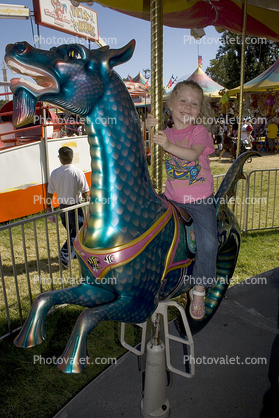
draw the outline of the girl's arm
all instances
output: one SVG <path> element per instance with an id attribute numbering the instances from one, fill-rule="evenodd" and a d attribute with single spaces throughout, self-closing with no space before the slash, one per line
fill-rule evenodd
<path id="1" fill-rule="evenodd" d="M 199 144 L 194 145 L 190 148 L 187 148 L 179 146 L 174 144 L 169 141 L 166 134 L 162 131 L 159 131 L 155 134 L 151 135 L 151 140 L 155 143 L 161 145 L 163 149 L 167 152 L 180 158 L 181 159 L 188 161 L 193 161 L 197 159 L 201 155 L 205 148 L 205 147 Z"/>

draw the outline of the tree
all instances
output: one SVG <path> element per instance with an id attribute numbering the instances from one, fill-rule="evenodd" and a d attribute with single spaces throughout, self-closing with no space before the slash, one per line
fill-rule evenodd
<path id="1" fill-rule="evenodd" d="M 241 52 L 242 46 L 242 36 L 228 31 L 225 31 L 220 39 L 221 44 L 218 49 L 215 59 L 210 60 L 210 65 L 206 70 L 206 74 L 208 75 L 215 81 L 229 89 L 236 87 L 240 84 Z M 270 41 L 265 38 L 260 38 L 249 36 L 246 37 L 245 59 L 245 65 L 244 84 L 257 76 L 271 66 L 276 60 L 279 54 L 279 43 Z"/>

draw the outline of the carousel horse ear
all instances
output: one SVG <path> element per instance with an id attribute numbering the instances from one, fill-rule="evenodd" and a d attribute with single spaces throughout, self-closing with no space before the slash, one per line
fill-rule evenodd
<path id="1" fill-rule="evenodd" d="M 128 61 L 132 57 L 135 47 L 135 40 L 133 39 L 125 46 L 120 49 L 110 49 L 108 52 L 107 60 L 108 60 L 109 67 L 112 69 L 114 66 L 122 64 Z"/>

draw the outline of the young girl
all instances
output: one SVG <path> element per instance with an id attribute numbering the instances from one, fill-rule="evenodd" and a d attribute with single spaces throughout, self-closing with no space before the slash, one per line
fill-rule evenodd
<path id="1" fill-rule="evenodd" d="M 204 299 L 205 293 L 205 287 L 213 286 L 216 276 L 216 259 L 218 246 L 217 233 L 217 221 L 213 194 L 214 188 L 208 155 L 215 151 L 212 137 L 204 126 L 198 123 L 199 121 L 206 122 L 205 117 L 206 105 L 204 100 L 202 88 L 195 82 L 191 80 L 178 83 L 172 91 L 168 100 L 168 106 L 171 112 L 174 126 L 163 131 L 159 131 L 151 136 L 151 140 L 155 143 L 161 145 L 165 152 L 164 156 L 167 176 L 165 196 L 178 206 L 186 210 L 192 218 L 194 223 L 197 250 L 191 280 L 196 285 L 190 291 L 191 304 L 189 311 L 193 319 L 202 319 L 205 313 Z M 158 121 L 150 114 L 147 119 L 147 128 L 157 125 Z"/>

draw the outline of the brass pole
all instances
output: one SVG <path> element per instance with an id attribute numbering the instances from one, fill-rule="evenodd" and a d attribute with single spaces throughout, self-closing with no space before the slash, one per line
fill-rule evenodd
<path id="1" fill-rule="evenodd" d="M 239 105 L 239 114 L 238 133 L 237 146 L 236 157 L 238 157 L 240 153 L 241 141 L 241 126 L 242 122 L 243 100 L 243 88 L 244 82 L 245 60 L 246 38 L 246 34 L 247 12 L 247 0 L 244 0 L 242 7 L 243 13 L 242 34 L 242 39 L 241 60 L 241 69 L 240 84 Z"/>
<path id="2" fill-rule="evenodd" d="M 163 130 L 163 0 L 151 0 L 150 3 L 151 38 L 151 112 L 158 120 L 158 130 Z M 157 144 L 151 144 L 151 177 L 154 188 L 158 194 L 162 194 L 162 148 Z"/>

